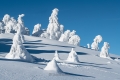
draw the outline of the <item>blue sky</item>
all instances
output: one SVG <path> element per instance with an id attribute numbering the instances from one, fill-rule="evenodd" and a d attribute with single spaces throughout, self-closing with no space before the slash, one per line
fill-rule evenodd
<path id="1" fill-rule="evenodd" d="M 79 43 L 83 46 L 86 46 L 87 43 L 92 43 L 95 36 L 99 34 L 102 35 L 103 39 L 103 40 L 100 44 L 100 49 L 101 47 L 105 41 L 109 42 L 110 44 L 110 48 L 109 52 L 111 53 L 118 54 L 120 55 L 120 51 L 119 47 L 120 41 L 120 0 L 0 0 L 0 19 L 2 19 L 4 15 L 4 14 L 8 14 L 16 19 L 17 19 L 18 15 L 23 13 L 24 14 L 25 14 L 24 20 L 25 26 L 29 28 L 32 33 L 33 27 L 34 25 L 38 23 L 40 23 L 42 24 L 42 28 L 46 28 L 48 24 L 48 19 L 51 14 L 51 13 L 54 8 L 58 8 L 59 10 L 58 19 L 59 17 L 59 23 L 64 25 L 65 29 L 76 30 L 77 34 L 81 37 L 81 43 Z"/>

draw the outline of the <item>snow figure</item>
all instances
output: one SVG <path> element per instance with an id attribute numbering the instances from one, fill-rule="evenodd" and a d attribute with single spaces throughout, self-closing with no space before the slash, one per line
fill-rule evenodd
<path id="1" fill-rule="evenodd" d="M 90 48 L 90 44 L 88 42 L 87 47 L 88 48 Z"/>
<path id="2" fill-rule="evenodd" d="M 64 42 L 68 42 L 69 41 L 70 31 L 71 30 L 67 30 L 63 33 L 65 34 L 62 34 L 59 40 L 59 41 Z"/>
<path id="3" fill-rule="evenodd" d="M 32 34 L 32 36 L 34 36 L 39 37 L 41 33 L 40 28 L 41 28 L 41 24 L 36 24 L 34 27 Z"/>
<path id="4" fill-rule="evenodd" d="M 54 58 L 56 61 L 60 61 L 59 55 L 56 49 L 55 53 Z"/>
<path id="5" fill-rule="evenodd" d="M 59 67 L 55 59 L 53 57 L 53 60 L 49 62 L 45 68 L 44 69 L 44 70 L 57 72 L 62 72 L 62 71 Z"/>
<path id="6" fill-rule="evenodd" d="M 11 47 L 10 51 L 5 57 L 5 58 L 10 59 L 18 59 L 26 61 L 33 62 L 34 60 L 32 57 L 25 48 L 22 43 L 24 42 L 24 36 L 21 34 L 22 30 L 22 26 L 19 24 L 17 32 L 13 38 L 13 43 Z"/>
<path id="7" fill-rule="evenodd" d="M 77 35 L 72 35 L 74 36 L 70 36 L 72 37 L 70 38 L 68 43 L 71 44 L 79 46 L 80 44 L 80 37 Z"/>
<path id="8" fill-rule="evenodd" d="M 94 41 L 91 45 L 91 49 L 98 50 L 99 50 L 98 44 L 102 41 L 102 36 L 101 35 L 97 35 L 94 40 Z"/>
<path id="9" fill-rule="evenodd" d="M 68 58 L 67 59 L 68 62 L 74 62 L 72 63 L 76 62 L 80 62 L 78 58 L 77 54 L 72 47 L 71 53 L 70 51 Z"/>
<path id="10" fill-rule="evenodd" d="M 5 32 L 4 25 L 4 23 L 2 22 L 0 22 L 0 34 Z"/>
<path id="11" fill-rule="evenodd" d="M 102 48 L 101 47 L 100 57 L 105 58 L 110 58 L 109 55 L 108 49 L 110 48 L 109 43 L 105 42 L 104 43 L 104 44 Z"/>
<path id="12" fill-rule="evenodd" d="M 51 16 L 49 18 L 49 22 L 47 30 L 47 34 L 51 35 L 49 37 L 49 39 L 58 40 L 59 40 L 60 37 L 63 31 L 62 32 L 63 28 L 62 30 L 63 26 L 61 25 L 59 25 L 58 19 L 57 14 L 58 16 L 58 11 L 60 11 L 56 8 L 54 9 L 53 10 Z"/>

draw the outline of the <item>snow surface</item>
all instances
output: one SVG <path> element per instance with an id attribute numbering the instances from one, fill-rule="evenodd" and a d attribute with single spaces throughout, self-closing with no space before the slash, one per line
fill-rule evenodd
<path id="1" fill-rule="evenodd" d="M 100 52 L 98 51 L 93 50 L 77 46 L 65 43 L 66 42 L 61 42 L 54 40 L 37 37 L 29 36 L 24 36 L 26 41 L 27 42 L 23 44 L 29 53 L 33 56 L 36 61 L 32 63 L 19 60 L 15 60 L 9 59 L 4 58 L 5 56 L 10 50 L 12 43 L 12 41 L 14 34 L 8 33 L 4 33 L 6 34 L 0 34 L 0 80 L 120 80 L 120 56 L 115 55 L 113 54 L 109 54 L 111 58 L 112 59 L 104 58 L 100 58 L 99 56 Z M 71 48 L 75 48 L 73 49 L 77 52 L 80 63 L 75 63 L 61 62 L 57 62 L 57 63 L 59 67 L 63 72 L 64 73 L 58 73 L 50 71 L 49 72 L 43 69 L 47 66 L 47 65 L 54 57 L 55 51 L 57 50 L 59 54 L 60 59 L 65 60 L 66 60 L 71 50 Z"/>

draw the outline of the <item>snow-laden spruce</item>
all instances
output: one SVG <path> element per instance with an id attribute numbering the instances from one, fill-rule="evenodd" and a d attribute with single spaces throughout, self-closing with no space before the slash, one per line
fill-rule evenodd
<path id="1" fill-rule="evenodd" d="M 43 32 L 43 30 L 40 30 L 41 26 L 42 25 L 38 23 L 38 24 L 35 25 L 33 30 L 32 35 L 33 36 L 39 37 Z"/>
<path id="2" fill-rule="evenodd" d="M 11 47 L 10 51 L 5 57 L 5 58 L 10 59 L 17 59 L 26 61 L 33 62 L 34 60 L 32 57 L 25 48 L 23 44 L 24 40 L 24 37 L 21 32 L 22 32 L 22 28 L 21 24 L 17 24 L 18 28 L 17 32 L 13 38 L 13 43 Z"/>
<path id="3" fill-rule="evenodd" d="M 105 58 L 110 58 L 108 50 L 110 47 L 108 42 L 104 42 L 104 44 L 102 48 L 101 47 L 100 57 Z"/>
<path id="4" fill-rule="evenodd" d="M 18 28 L 17 27 L 18 22 L 20 24 L 21 24 L 23 30 L 22 31 L 24 32 L 21 32 L 25 35 L 30 35 L 30 32 L 28 28 L 24 26 L 24 23 L 22 17 L 24 17 L 24 14 L 22 14 L 18 16 L 18 20 L 15 20 L 14 17 L 9 16 L 11 15 L 5 14 L 3 18 L 2 23 L 3 27 L 2 25 L 3 28 L 2 33 L 16 33 Z M 0 31 L 1 33 L 1 28 Z M 1 26 L 0 25 L 0 27 L 1 27 Z"/>
<path id="5" fill-rule="evenodd" d="M 61 36 L 59 40 L 59 41 L 64 42 L 68 42 L 69 40 L 70 30 L 66 30 Z"/>
<path id="6" fill-rule="evenodd" d="M 55 59 L 53 58 L 47 65 L 44 69 L 44 70 L 57 72 L 62 72 L 62 71 L 59 67 Z"/>
<path id="7" fill-rule="evenodd" d="M 98 44 L 102 41 L 102 36 L 101 35 L 97 35 L 94 39 L 93 41 L 94 41 L 91 45 L 91 49 L 98 50 L 99 50 Z"/>
<path id="8" fill-rule="evenodd" d="M 56 50 L 54 55 L 54 59 L 57 61 L 60 61 L 60 58 L 57 50 Z"/>
<path id="9" fill-rule="evenodd" d="M 41 34 L 41 37 L 46 38 L 53 39 L 54 40 L 58 40 L 63 32 L 63 27 L 64 29 L 63 25 L 60 25 L 58 21 L 58 16 L 57 18 L 58 12 L 59 11 L 56 7 L 55 9 L 53 9 L 51 16 L 49 18 L 49 23 L 47 29 L 45 33 Z"/>
<path id="10" fill-rule="evenodd" d="M 80 62 L 77 54 L 75 50 L 72 48 L 71 52 L 70 52 L 66 61 L 74 63 L 78 62 L 76 63 Z"/>

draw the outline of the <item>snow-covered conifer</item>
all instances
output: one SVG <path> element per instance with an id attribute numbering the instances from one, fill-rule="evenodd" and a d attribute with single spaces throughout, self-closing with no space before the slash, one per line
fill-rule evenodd
<path id="1" fill-rule="evenodd" d="M 102 48 L 101 47 L 100 57 L 105 58 L 109 58 L 109 54 L 108 50 L 110 47 L 108 42 L 104 42 L 104 44 Z"/>
<path id="2" fill-rule="evenodd" d="M 18 25 L 18 29 L 17 32 L 13 38 L 13 43 L 11 47 L 10 51 L 5 57 L 5 58 L 12 59 L 20 59 L 21 60 L 33 62 L 34 60 L 30 54 L 28 52 L 23 45 L 24 39 L 24 37 L 21 32 L 22 32 L 22 28 L 21 24 L 16 24 Z"/>
<path id="3" fill-rule="evenodd" d="M 54 58 L 56 61 L 60 61 L 59 55 L 56 49 L 55 53 Z"/>
<path id="4" fill-rule="evenodd" d="M 56 7 L 55 9 L 53 9 L 51 16 L 49 18 L 49 23 L 46 31 L 45 34 L 43 32 L 41 35 L 42 37 L 46 37 L 47 36 L 42 36 L 46 34 L 49 35 L 49 39 L 58 40 L 59 40 L 60 37 L 63 32 L 63 27 L 64 29 L 63 25 L 60 25 L 58 21 L 58 16 L 57 18 L 58 12 L 59 11 Z"/>
<path id="5" fill-rule="evenodd" d="M 62 34 L 59 40 L 59 41 L 64 42 L 68 42 L 69 41 L 70 31 L 71 30 L 67 30 L 63 33 L 65 34 Z"/>
<path id="6" fill-rule="evenodd" d="M 71 51 L 72 52 L 70 52 L 68 57 L 67 60 L 69 62 L 74 62 L 72 63 L 76 62 L 80 62 L 78 57 L 76 51 L 74 51 L 73 47 Z"/>
<path id="7" fill-rule="evenodd" d="M 34 36 L 39 37 L 41 33 L 40 28 L 41 28 L 41 24 L 36 24 L 34 27 L 32 34 L 32 36 Z"/>
<path id="8" fill-rule="evenodd" d="M 101 35 L 97 35 L 94 39 L 94 41 L 91 45 L 91 49 L 98 50 L 99 50 L 98 44 L 102 41 L 102 36 Z"/>
<path id="9" fill-rule="evenodd" d="M 4 25 L 4 24 L 1 20 L 0 25 L 0 34 L 5 32 Z"/>

